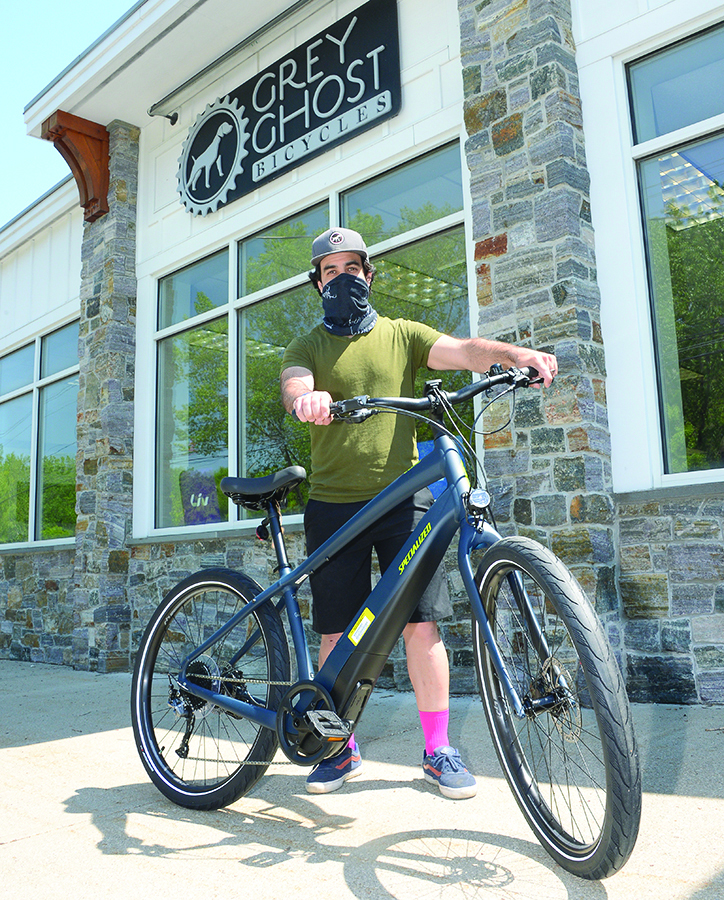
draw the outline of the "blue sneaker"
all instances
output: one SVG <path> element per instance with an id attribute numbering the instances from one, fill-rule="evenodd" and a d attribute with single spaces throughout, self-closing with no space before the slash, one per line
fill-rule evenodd
<path id="1" fill-rule="evenodd" d="M 324 760 L 316 766 L 306 780 L 306 790 L 311 793 L 323 794 L 332 792 L 338 789 L 348 780 L 360 774 L 362 763 L 358 745 L 353 751 L 348 745 L 339 755 Z"/>
<path id="2" fill-rule="evenodd" d="M 423 769 L 425 780 L 429 783 L 437 785 L 441 793 L 446 797 L 452 799 L 462 799 L 474 797 L 477 791 L 477 787 L 475 779 L 468 771 L 462 762 L 459 752 L 450 746 L 440 746 L 431 754 L 423 753 Z"/>

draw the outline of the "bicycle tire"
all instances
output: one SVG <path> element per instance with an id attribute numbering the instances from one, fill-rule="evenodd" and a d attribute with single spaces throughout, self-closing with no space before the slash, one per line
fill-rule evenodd
<path id="1" fill-rule="evenodd" d="M 141 760 L 154 785 L 169 799 L 182 807 L 209 811 L 229 805 L 252 789 L 267 769 L 278 747 L 276 732 L 238 717 L 181 690 L 175 679 L 181 660 L 262 590 L 258 584 L 243 574 L 224 569 L 208 569 L 185 578 L 168 593 L 151 618 L 138 649 L 133 673 L 131 708 L 134 737 Z M 217 690 L 275 710 L 291 678 L 287 639 L 277 610 L 266 602 L 190 665 L 188 672 L 202 684 L 211 683 Z M 254 641 L 240 661 L 232 658 L 252 635 Z"/>
<path id="2" fill-rule="evenodd" d="M 602 879 L 618 871 L 630 856 L 637 838 L 641 807 L 641 776 L 630 708 L 620 671 L 598 617 L 572 574 L 552 552 L 524 536 L 504 538 L 486 551 L 476 573 L 478 588 L 496 641 L 510 677 L 529 711 L 523 720 L 515 716 L 486 649 L 477 622 L 473 621 L 474 657 L 482 703 L 499 760 L 520 809 L 545 850 L 566 870 L 585 879 Z M 544 661 L 534 649 L 534 640 L 513 596 L 514 579 L 521 579 L 546 637 L 550 653 Z M 555 705 L 534 712 L 535 702 L 546 696 L 555 698 Z M 567 688 L 561 687 L 560 673 Z"/>

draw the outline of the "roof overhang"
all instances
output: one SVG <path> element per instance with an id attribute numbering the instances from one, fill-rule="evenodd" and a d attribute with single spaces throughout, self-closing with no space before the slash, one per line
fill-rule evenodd
<path id="1" fill-rule="evenodd" d="M 295 15 L 305 7 L 304 16 L 325 5 L 327 0 L 269 0 L 264 3 L 234 0 L 141 0 L 53 80 L 25 109 L 27 132 L 40 138 L 43 123 L 59 110 L 105 126 L 115 119 L 143 128 L 150 115 L 170 115 L 178 105 L 206 84 L 213 83 L 224 65 L 245 53 L 267 31 L 281 20 Z"/>

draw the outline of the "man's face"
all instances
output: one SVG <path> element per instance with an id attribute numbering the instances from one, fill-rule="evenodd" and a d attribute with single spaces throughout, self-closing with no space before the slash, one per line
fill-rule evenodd
<path id="1" fill-rule="evenodd" d="M 363 272 L 362 258 L 357 253 L 349 252 L 341 252 L 331 254 L 323 258 L 320 265 L 321 279 L 318 283 L 320 292 L 328 282 L 338 275 L 344 272 L 355 276 L 359 276 L 365 279 L 369 285 L 371 282 L 371 272 L 366 275 Z"/>

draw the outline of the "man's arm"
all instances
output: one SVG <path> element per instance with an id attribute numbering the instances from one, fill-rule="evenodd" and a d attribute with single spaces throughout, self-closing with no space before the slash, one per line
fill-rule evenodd
<path id="1" fill-rule="evenodd" d="M 290 367 L 281 372 L 281 394 L 284 407 L 288 413 L 295 413 L 300 421 L 310 422 L 319 425 L 326 425 L 333 422 L 329 412 L 329 406 L 332 401 L 331 395 L 327 392 L 314 390 L 314 377 L 311 371 L 302 367 Z"/>
<path id="2" fill-rule="evenodd" d="M 532 366 L 540 373 L 546 387 L 550 385 L 558 370 L 555 356 L 526 348 L 501 342 L 479 338 L 459 339 L 442 334 L 430 350 L 427 364 L 429 368 L 436 370 L 467 370 L 480 373 L 488 371 L 493 364 L 498 363 L 505 367 L 514 366 L 518 367 Z"/>

